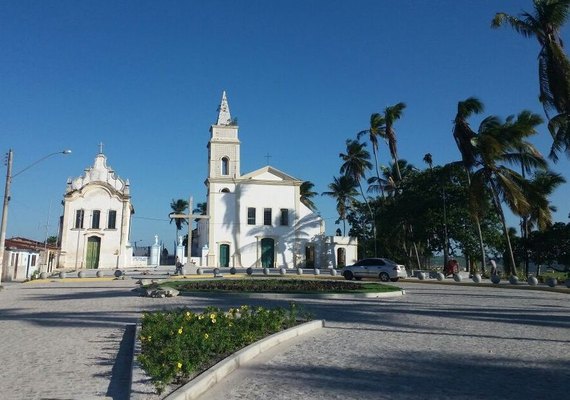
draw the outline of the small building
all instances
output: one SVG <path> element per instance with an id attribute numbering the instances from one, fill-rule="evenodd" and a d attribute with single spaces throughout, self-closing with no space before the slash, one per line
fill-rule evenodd
<path id="1" fill-rule="evenodd" d="M 197 248 L 207 252 L 207 256 L 202 255 L 208 266 L 226 267 L 313 268 L 334 268 L 357 260 L 357 238 L 325 235 L 325 221 L 315 212 L 305 205 L 301 199 L 300 186 L 304 182 L 271 166 L 265 166 L 242 176 L 240 168 L 241 159 L 237 125 L 231 117 L 227 97 L 224 91 L 219 109 L 217 121 L 210 129 L 210 139 L 207 146 L 209 167 L 206 181 L 208 218 L 200 219 L 197 225 Z"/>
<path id="2" fill-rule="evenodd" d="M 131 203 L 130 184 L 128 180 L 121 179 L 107 164 L 107 159 L 102 150 L 102 145 L 92 167 L 86 168 L 82 176 L 68 180 L 63 202 L 64 209 L 60 225 L 60 234 L 61 252 L 59 262 L 59 267 L 69 269 L 111 269 L 127 267 L 131 266 L 132 250 L 129 242 L 131 219 L 134 213 L 134 209 Z"/>
<path id="3" fill-rule="evenodd" d="M 35 272 L 52 272 L 57 264 L 59 250 L 56 246 L 20 237 L 14 237 L 5 240 L 5 251 L 3 261 L 3 272 L 2 281 L 16 281 L 30 279 Z"/>

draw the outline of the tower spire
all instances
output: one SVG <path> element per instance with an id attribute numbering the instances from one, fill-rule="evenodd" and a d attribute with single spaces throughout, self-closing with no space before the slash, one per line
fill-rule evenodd
<path id="1" fill-rule="evenodd" d="M 218 117 L 216 125 L 230 125 L 231 121 L 231 116 L 225 90 L 224 89 L 222 96 L 221 102 L 219 107 L 218 110 Z"/>

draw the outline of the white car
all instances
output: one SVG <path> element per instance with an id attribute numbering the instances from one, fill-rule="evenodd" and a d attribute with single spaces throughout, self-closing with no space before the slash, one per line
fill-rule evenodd
<path id="1" fill-rule="evenodd" d="M 399 280 L 399 278 L 406 278 L 407 274 L 404 265 L 400 265 L 393 261 L 385 258 L 368 258 L 359 261 L 352 265 L 344 267 L 342 270 L 342 274 L 346 280 L 350 280 L 355 279 L 359 280 L 365 277 L 374 278 L 378 278 L 384 282 L 390 281 L 395 282 Z"/>

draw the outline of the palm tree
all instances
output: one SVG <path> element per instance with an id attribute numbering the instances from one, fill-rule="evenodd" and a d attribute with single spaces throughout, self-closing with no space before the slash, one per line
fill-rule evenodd
<path id="1" fill-rule="evenodd" d="M 175 200 L 173 199 L 170 205 L 172 211 L 170 215 L 175 214 L 183 214 L 187 210 L 189 205 L 188 201 L 181 199 Z M 182 228 L 183 224 L 187 224 L 189 222 L 185 218 L 177 217 L 170 217 L 170 223 L 175 222 L 176 230 L 176 239 L 179 235 L 179 232 Z"/>
<path id="2" fill-rule="evenodd" d="M 478 98 L 470 97 L 465 100 L 458 102 L 456 118 L 454 119 L 453 134 L 456 144 L 461 154 L 463 165 L 465 169 L 467 177 L 468 185 L 471 186 L 471 172 L 476 160 L 475 148 L 473 142 L 477 134 L 471 128 L 467 120 L 471 115 L 483 113 L 484 107 L 483 103 Z M 484 273 L 485 267 L 485 251 L 479 214 L 477 210 L 471 210 L 471 214 L 475 222 L 479 241 L 481 260 L 481 268 Z M 467 199 L 469 204 L 477 203 Z"/>
<path id="3" fill-rule="evenodd" d="M 518 215 L 528 214 L 531 209 L 528 197 L 525 193 L 526 181 L 521 175 L 506 166 L 506 164 L 520 164 L 523 158 L 528 166 L 534 168 L 546 168 L 546 163 L 538 151 L 526 139 L 536 133 L 536 127 L 542 123 L 541 117 L 528 111 L 522 111 L 515 119 L 510 117 L 503 123 L 498 117 L 492 116 L 486 118 L 481 122 L 477 136 L 474 140 L 476 159 L 476 165 L 479 169 L 474 172 L 472 179 L 471 190 L 480 197 L 485 190 L 489 188 L 495 208 L 503 226 L 504 234 L 513 275 L 516 275 L 516 268 L 510 239 L 503 209 L 501 203 L 505 202 L 514 213 Z M 527 154 L 523 156 L 520 149 L 524 148 Z"/>
<path id="4" fill-rule="evenodd" d="M 497 28 L 507 23 L 516 31 L 525 37 L 535 37 L 541 46 L 538 58 L 539 64 L 539 81 L 540 99 L 547 117 L 550 121 L 549 110 L 556 110 L 558 121 L 553 125 L 549 125 L 554 142 L 551 152 L 552 158 L 557 159 L 556 152 L 565 146 L 566 151 L 570 151 L 570 63 L 563 49 L 563 43 L 560 36 L 560 31 L 568 19 L 570 0 L 534 0 L 534 13 L 523 12 L 517 17 L 501 12 L 497 13 L 492 21 L 491 27 Z"/>
<path id="5" fill-rule="evenodd" d="M 370 156 L 369 152 L 365 149 L 366 145 L 365 143 L 360 143 L 358 140 L 346 139 L 346 153 L 340 153 L 339 157 L 344 161 L 340 169 L 340 173 L 346 175 L 358 184 L 361 194 L 370 214 L 374 237 L 374 255 L 376 256 L 376 224 L 374 214 L 364 193 L 361 181 L 365 176 L 367 170 L 371 169 L 372 165 L 369 160 Z"/>
<path id="6" fill-rule="evenodd" d="M 314 211 L 317 209 L 312 199 L 314 197 L 319 193 L 313 191 L 314 184 L 310 181 L 303 181 L 300 187 L 300 201 L 311 210 Z"/>
<path id="7" fill-rule="evenodd" d="M 195 208 L 191 211 L 196 214 L 197 213 L 201 215 L 207 215 L 207 202 L 201 202 L 196 205 L 196 208 Z"/>
<path id="8" fill-rule="evenodd" d="M 358 141 L 362 136 L 367 134 L 370 142 L 371 143 L 374 156 L 376 173 L 376 176 L 379 182 L 380 178 L 378 163 L 378 136 L 384 136 L 385 128 L 385 119 L 381 114 L 377 113 L 373 113 L 370 117 L 370 125 L 368 129 L 358 132 L 357 137 Z M 384 192 L 381 186 L 379 188 L 381 192 L 382 197 L 384 197 Z"/>
<path id="9" fill-rule="evenodd" d="M 329 190 L 320 194 L 322 195 L 331 197 L 336 200 L 336 208 L 340 218 L 335 222 L 343 221 L 343 236 L 346 236 L 346 218 L 347 210 L 357 194 L 356 188 L 356 184 L 353 179 L 345 175 L 341 175 L 340 177 L 333 177 L 333 182 L 328 185 Z"/>
<path id="10" fill-rule="evenodd" d="M 385 128 L 384 135 L 388 143 L 390 152 L 394 163 L 396 167 L 397 171 L 397 176 L 399 182 L 402 179 L 398 163 L 398 158 L 396 133 L 393 127 L 395 121 L 401 118 L 403 111 L 406 107 L 406 103 L 400 102 L 395 105 L 385 108 L 384 114 L 385 124 Z"/>

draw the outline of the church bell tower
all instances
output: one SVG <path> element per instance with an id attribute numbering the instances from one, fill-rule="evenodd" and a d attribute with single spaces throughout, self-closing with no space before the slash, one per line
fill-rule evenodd
<path id="1" fill-rule="evenodd" d="M 224 90 L 218 112 L 217 122 L 210 127 L 210 139 L 208 145 L 209 170 L 208 177 L 209 181 L 216 180 L 235 179 L 240 177 L 240 142 L 238 138 L 238 127 L 236 121 L 232 120 L 226 94 Z"/>

